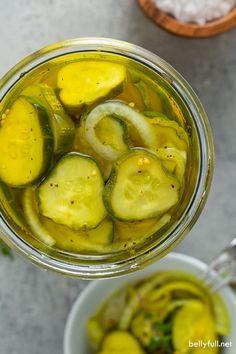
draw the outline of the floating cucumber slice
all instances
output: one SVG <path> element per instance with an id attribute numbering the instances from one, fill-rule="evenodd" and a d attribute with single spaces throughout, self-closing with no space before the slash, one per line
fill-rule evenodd
<path id="1" fill-rule="evenodd" d="M 102 349 L 99 353 L 100 354 L 121 354 L 119 353 L 126 354 L 144 354 L 144 352 L 141 347 L 137 339 L 129 333 L 130 332 L 117 330 L 108 334 L 105 338 L 103 342 Z"/>
<path id="2" fill-rule="evenodd" d="M 127 222 L 115 220 L 114 222 L 115 232 L 115 241 L 111 247 L 112 252 L 113 251 L 127 250 L 131 253 L 135 252 L 134 250 L 136 246 L 141 244 L 145 242 L 148 238 L 154 236 L 156 240 L 156 233 L 163 227 L 170 222 L 172 216 L 166 213 L 159 218 L 154 218 L 137 221 Z"/>
<path id="3" fill-rule="evenodd" d="M 95 162 L 91 157 L 77 153 L 70 153 L 63 156 L 58 162 L 50 174 L 41 184 L 38 189 L 39 207 L 41 214 L 50 218 L 57 223 L 65 225 L 76 230 L 86 228 L 94 228 L 106 217 L 106 211 L 102 199 L 102 195 L 104 187 L 104 182 L 100 170 Z"/>
<path id="4" fill-rule="evenodd" d="M 53 246 L 55 244 L 55 240 L 47 230 L 41 223 L 39 216 L 37 204 L 35 198 L 35 193 L 33 189 L 29 188 L 28 188 L 24 190 L 22 202 L 25 217 L 28 224 L 34 236 L 44 243 L 49 246 Z"/>
<path id="5" fill-rule="evenodd" d="M 152 127 L 156 139 L 154 145 L 148 147 L 155 151 L 159 148 L 175 148 L 179 150 L 185 151 L 187 152 L 189 148 L 189 141 L 188 136 L 184 129 L 175 121 L 166 119 L 160 116 L 150 118 L 146 118 L 149 123 Z"/>
<path id="6" fill-rule="evenodd" d="M 138 80 L 138 81 L 134 83 L 135 86 L 139 91 L 143 101 L 145 109 L 148 110 L 161 112 L 166 115 L 170 119 L 174 118 L 173 117 L 173 110 L 167 93 L 158 84 L 153 84 L 153 82 L 147 82 L 147 83 L 142 80 Z"/>
<path id="7" fill-rule="evenodd" d="M 31 188 L 29 188 L 24 191 L 22 204 L 26 220 L 35 237 L 49 246 L 55 245 L 55 247 L 68 252 L 76 252 L 85 251 L 98 252 L 100 253 L 104 251 L 104 247 L 112 243 L 114 236 L 112 221 L 107 218 L 99 224 L 99 226 L 91 230 L 77 231 L 71 229 L 63 225 L 58 224 L 47 218 L 40 216 L 37 205 L 35 195 L 35 191 Z"/>
<path id="8" fill-rule="evenodd" d="M 13 104 L 9 111 L 5 116 L 4 120 L 0 129 L 0 179 L 10 186 L 17 187 L 24 187 L 40 178 L 48 167 L 52 158 L 54 141 L 50 125 L 49 117 L 47 112 L 41 104 L 37 101 L 25 96 L 20 96 Z"/>
<path id="9" fill-rule="evenodd" d="M 147 91 L 147 87 L 145 83 L 142 81 L 137 81 L 139 82 L 135 83 L 134 84 L 139 91 L 143 101 L 145 109 L 148 109 L 150 106 L 150 99 Z"/>
<path id="10" fill-rule="evenodd" d="M 35 84 L 26 88 L 23 92 L 24 95 L 40 100 L 40 101 L 47 111 L 49 115 L 54 137 L 54 150 L 56 154 L 63 153 L 69 151 L 72 145 L 75 129 L 74 124 L 70 117 L 66 113 L 63 107 L 57 97 L 53 89 L 45 84 Z"/>
<path id="11" fill-rule="evenodd" d="M 105 61 L 85 60 L 87 61 L 78 61 L 64 66 L 58 73 L 58 87 L 60 90 L 60 98 L 63 104 L 70 110 L 75 111 L 84 106 L 89 106 L 103 99 L 114 97 L 122 91 L 126 78 L 126 70 L 123 65 Z"/>
<path id="12" fill-rule="evenodd" d="M 164 214 L 160 219 L 154 218 L 149 219 L 135 222 L 122 222 L 116 221 L 115 224 L 116 235 L 118 240 L 121 241 L 135 241 L 138 239 L 145 239 L 155 233 L 170 221 L 171 217 L 169 214 Z"/>
<path id="13" fill-rule="evenodd" d="M 217 337 L 215 333 L 215 328 L 212 316 L 210 312 L 208 307 L 201 302 L 196 300 L 189 301 L 179 310 L 174 318 L 173 327 L 173 342 L 174 348 L 177 352 L 184 353 L 189 353 L 189 342 L 197 342 L 201 341 L 205 343 L 209 341 L 212 342 L 216 341 Z M 199 354 L 204 353 L 210 354 L 214 354 L 218 353 L 218 349 L 216 346 L 210 347 L 203 348 L 198 348 L 193 350 L 193 353 Z"/>
<path id="14" fill-rule="evenodd" d="M 17 225 L 21 227 L 21 229 L 25 230 L 25 223 L 23 213 L 17 200 L 11 188 L 1 181 L 0 182 L 0 206 L 3 213 L 11 220 Z"/>
<path id="15" fill-rule="evenodd" d="M 136 111 L 128 105 L 120 101 L 108 101 L 95 107 L 87 116 L 85 122 L 85 135 L 87 140 L 94 150 L 98 152 L 102 156 L 108 160 L 114 161 L 126 151 L 119 151 L 110 145 L 104 145 L 101 141 L 96 134 L 96 128 L 99 123 L 106 117 L 115 115 L 117 117 L 121 120 L 134 126 L 147 147 L 154 146 L 156 142 L 156 138 L 151 125 L 147 122 L 144 116 Z"/>
<path id="16" fill-rule="evenodd" d="M 156 153 L 158 157 L 162 160 L 163 165 L 167 170 L 169 172 L 175 175 L 178 179 L 180 183 L 182 182 L 185 174 L 187 158 L 187 155 L 185 151 L 182 151 L 175 148 L 159 148 Z"/>
<path id="17" fill-rule="evenodd" d="M 112 243 L 114 236 L 113 223 L 110 219 L 106 218 L 95 228 L 90 230 L 78 230 L 76 231 L 66 226 L 58 224 L 47 218 L 42 217 L 42 223 L 48 231 L 54 238 L 56 242 L 56 248 L 69 252 L 80 252 L 82 251 L 103 253 L 105 248 Z"/>
<path id="18" fill-rule="evenodd" d="M 160 159 L 153 153 L 145 149 L 132 149 L 131 152 L 123 156 L 114 163 L 111 176 L 104 190 L 104 202 L 108 211 L 114 218 L 125 221 L 131 221 L 147 219 L 163 214 L 178 202 L 180 185 L 177 179 L 173 176 L 167 173 Z"/>

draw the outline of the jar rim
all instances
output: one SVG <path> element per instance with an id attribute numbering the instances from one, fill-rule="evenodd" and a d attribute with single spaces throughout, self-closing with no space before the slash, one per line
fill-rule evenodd
<path id="1" fill-rule="evenodd" d="M 71 263 L 61 260 L 56 259 L 39 251 L 18 236 L 16 232 L 7 224 L 2 215 L 0 219 L 0 227 L 7 236 L 2 234 L 3 240 L 33 262 L 48 269 L 71 276 L 88 279 L 112 277 L 125 274 L 140 269 L 166 254 L 171 249 L 180 242 L 191 228 L 197 219 L 205 204 L 209 191 L 212 179 L 214 166 L 214 153 L 213 142 L 210 124 L 206 114 L 197 96 L 191 87 L 181 75 L 170 65 L 157 55 L 139 46 L 123 41 L 106 38 L 94 37 L 88 38 L 77 38 L 56 43 L 43 48 L 28 56 L 22 60 L 5 74 L 0 81 L 0 101 L 11 88 L 21 77 L 24 74 L 41 64 L 59 56 L 81 52 L 92 51 L 96 51 L 123 55 L 137 61 L 153 70 L 162 76 L 164 80 L 168 81 L 174 89 L 181 97 L 191 112 L 199 139 L 200 143 L 200 164 L 199 171 L 194 193 L 174 229 L 170 231 L 164 241 L 149 250 L 145 253 L 132 257 L 127 260 L 110 263 L 96 264 L 89 265 L 84 263 Z"/>

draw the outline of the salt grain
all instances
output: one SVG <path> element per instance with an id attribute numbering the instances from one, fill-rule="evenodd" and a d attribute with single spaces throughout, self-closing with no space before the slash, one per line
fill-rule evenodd
<path id="1" fill-rule="evenodd" d="M 178 20 L 182 22 L 192 22 L 197 24 L 202 25 L 209 21 L 222 17 L 228 14 L 233 8 L 236 4 L 236 0 L 154 0 L 158 8 L 173 15 Z"/>

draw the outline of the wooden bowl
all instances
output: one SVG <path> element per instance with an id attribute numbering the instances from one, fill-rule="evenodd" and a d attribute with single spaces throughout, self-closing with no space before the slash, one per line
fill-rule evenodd
<path id="1" fill-rule="evenodd" d="M 227 15 L 219 19 L 211 21 L 203 25 L 188 23 L 181 22 L 177 20 L 172 16 L 165 12 L 157 8 L 157 7 L 153 0 L 137 0 L 139 4 L 145 13 L 159 26 L 168 31 L 180 36 L 195 38 L 205 38 L 217 35 L 224 32 L 236 27 L 236 7 Z"/>

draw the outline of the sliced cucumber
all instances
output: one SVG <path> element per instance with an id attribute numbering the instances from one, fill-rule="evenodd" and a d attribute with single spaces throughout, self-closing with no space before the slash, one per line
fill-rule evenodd
<path id="1" fill-rule="evenodd" d="M 185 151 L 182 151 L 175 148 L 161 148 L 156 151 L 157 155 L 162 161 L 163 166 L 171 173 L 175 175 L 178 179 L 181 184 L 183 181 L 186 169 L 187 155 Z"/>
<path id="2" fill-rule="evenodd" d="M 24 187 L 40 178 L 48 167 L 51 161 L 53 153 L 53 135 L 51 130 L 49 118 L 46 109 L 35 100 L 22 96 L 20 96 L 13 104 L 2 123 L 0 130 L 0 179 L 9 185 L 16 187 Z"/>
<path id="3" fill-rule="evenodd" d="M 0 206 L 2 213 L 3 213 L 12 221 L 17 225 L 21 227 L 21 229 L 25 229 L 25 223 L 22 209 L 21 209 L 19 204 L 17 201 L 16 197 L 11 188 L 1 181 L 0 182 Z"/>
<path id="4" fill-rule="evenodd" d="M 86 231 L 78 230 L 76 231 L 66 226 L 58 224 L 47 218 L 42 217 L 42 223 L 48 231 L 54 238 L 56 242 L 55 246 L 59 249 L 69 252 L 83 252 L 81 251 L 104 253 L 105 248 L 111 244 L 114 238 L 113 223 L 110 219 L 106 218 L 95 228 L 90 230 L 84 230 Z"/>
<path id="5" fill-rule="evenodd" d="M 184 353 L 189 353 L 189 342 L 199 342 L 201 341 L 205 343 L 210 342 L 215 342 L 217 339 L 217 335 L 216 337 L 214 322 L 208 308 L 201 302 L 197 300 L 191 300 L 186 303 L 177 313 L 174 319 L 173 324 L 173 342 L 174 348 L 177 352 Z M 200 348 L 193 350 L 193 353 L 197 353 L 218 354 L 218 349 L 216 346 L 214 347 Z"/>
<path id="6" fill-rule="evenodd" d="M 172 217 L 168 214 L 164 214 L 160 219 L 154 218 L 149 219 L 136 222 L 124 222 L 116 221 L 115 224 L 115 228 L 117 240 L 124 241 L 134 241 L 138 239 L 145 239 L 149 237 L 155 233 L 168 223 Z"/>
<path id="7" fill-rule="evenodd" d="M 147 87 L 143 81 L 139 81 L 133 84 L 135 85 L 135 86 L 139 91 L 142 98 L 145 109 L 149 109 L 150 105 L 150 99 L 147 91 Z"/>
<path id="8" fill-rule="evenodd" d="M 178 202 L 180 185 L 177 179 L 173 176 L 168 174 L 161 161 L 155 154 L 145 149 L 133 149 L 131 152 L 123 156 L 114 164 L 111 176 L 104 190 L 104 202 L 109 213 L 115 218 L 126 221 L 142 220 L 158 216 L 164 213 L 172 207 Z"/>
<path id="9" fill-rule="evenodd" d="M 35 198 L 35 193 L 33 189 L 29 188 L 24 191 L 22 201 L 23 208 L 25 217 L 28 224 L 30 228 L 33 233 L 33 235 L 45 244 L 49 246 L 53 246 L 55 244 L 55 240 L 47 230 L 41 223 L 39 216 L 39 214 L 37 204 Z"/>
<path id="10" fill-rule="evenodd" d="M 154 146 L 156 142 L 156 138 L 151 125 L 147 122 L 144 116 L 136 111 L 128 105 L 123 102 L 119 101 L 108 101 L 95 107 L 87 116 L 85 123 L 85 135 L 89 143 L 95 151 L 100 151 L 103 157 L 109 160 L 114 161 L 125 152 L 118 151 L 112 146 L 103 145 L 96 135 L 96 128 L 99 123 L 106 117 L 115 115 L 117 117 L 121 120 L 130 124 L 134 126 L 138 132 L 141 138 L 148 147 Z"/>
<path id="11" fill-rule="evenodd" d="M 38 189 L 39 205 L 41 214 L 50 218 L 57 223 L 65 225 L 76 230 L 86 228 L 94 228 L 106 217 L 106 211 L 103 203 L 102 196 L 104 186 L 104 182 L 100 170 L 95 162 L 91 157 L 75 152 L 64 155 L 55 166 L 51 173 L 41 184 Z"/>
<path id="12" fill-rule="evenodd" d="M 88 60 L 84 61 L 78 61 L 64 66 L 58 73 L 58 87 L 60 90 L 60 98 L 63 104 L 71 111 L 77 111 L 84 106 L 89 106 L 103 99 L 114 97 L 120 93 L 123 89 L 124 84 L 126 80 L 126 68 L 122 65 L 105 61 L 99 61 Z"/>
<path id="13" fill-rule="evenodd" d="M 154 218 L 137 221 L 130 222 L 118 221 L 119 220 L 114 221 L 115 233 L 115 241 L 111 247 L 111 250 L 116 251 L 124 250 L 128 250 L 132 253 L 135 247 L 146 241 L 150 237 L 155 236 L 156 240 L 156 233 L 163 227 L 169 223 L 171 219 L 171 215 L 166 213 L 159 218 Z"/>
<path id="14" fill-rule="evenodd" d="M 56 154 L 63 153 L 69 151 L 72 146 L 75 129 L 74 124 L 70 117 L 66 113 L 52 88 L 45 84 L 35 84 L 26 88 L 23 92 L 24 95 L 40 100 L 42 104 L 48 112 L 54 136 L 54 150 Z"/>
<path id="15" fill-rule="evenodd" d="M 171 102 L 171 98 L 167 91 L 167 90 L 164 89 L 161 84 L 155 83 L 153 81 L 149 81 L 149 78 L 146 84 L 155 92 L 155 93 L 161 102 L 161 107 L 160 111 L 170 119 L 174 119 L 175 118 L 172 105 Z M 150 109 L 154 110 L 158 110 L 158 111 L 160 110 L 153 107 Z"/>
<path id="16" fill-rule="evenodd" d="M 159 148 L 175 148 L 187 152 L 189 148 L 189 141 L 188 136 L 186 132 L 177 122 L 172 120 L 168 120 L 160 116 L 150 118 L 146 118 L 149 123 L 153 128 L 154 133 L 156 137 L 155 144 L 150 147 L 152 150 L 156 150 Z"/>
<path id="17" fill-rule="evenodd" d="M 143 101 L 145 109 L 148 110 L 161 112 L 166 115 L 170 119 L 174 118 L 173 115 L 173 110 L 171 104 L 170 99 L 165 91 L 161 86 L 157 84 L 153 84 L 153 82 L 148 80 L 146 83 L 144 80 L 137 79 L 134 83 L 135 86 L 139 91 Z"/>
<path id="18" fill-rule="evenodd" d="M 104 247 L 111 244 L 114 238 L 113 225 L 112 221 L 107 218 L 103 221 L 102 221 L 98 227 L 91 230 L 77 231 L 71 229 L 63 225 L 58 224 L 47 218 L 39 215 L 38 207 L 37 206 L 35 192 L 32 188 L 29 188 L 24 191 L 22 203 L 25 217 L 29 226 L 35 237 L 47 245 L 56 247 L 62 250 L 70 252 L 88 251 L 97 252 L 104 252 Z"/>
<path id="19" fill-rule="evenodd" d="M 115 330 L 115 331 L 108 333 L 104 340 L 102 346 L 102 350 L 98 353 L 101 354 L 121 354 L 119 353 L 126 354 L 144 354 L 144 352 L 141 347 L 137 339 L 127 331 Z"/>

